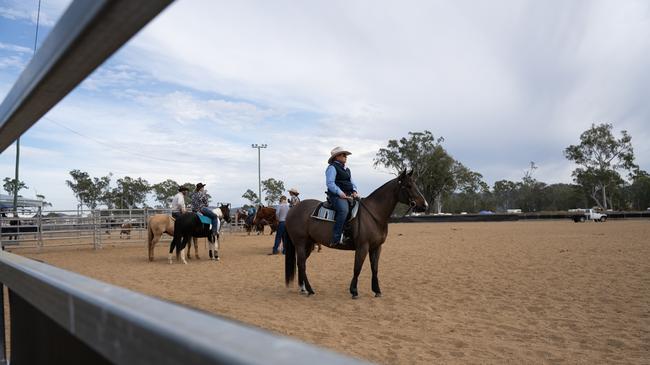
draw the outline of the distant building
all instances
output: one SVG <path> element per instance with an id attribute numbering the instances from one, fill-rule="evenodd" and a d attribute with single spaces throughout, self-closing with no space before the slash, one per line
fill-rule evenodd
<path id="1" fill-rule="evenodd" d="M 33 212 L 39 209 L 42 209 L 44 203 L 43 200 L 35 199 L 30 199 L 24 198 L 19 196 L 17 200 L 17 206 L 19 212 Z M 14 205 L 14 196 L 8 195 L 0 194 L 0 211 L 6 212 L 13 211 Z"/>

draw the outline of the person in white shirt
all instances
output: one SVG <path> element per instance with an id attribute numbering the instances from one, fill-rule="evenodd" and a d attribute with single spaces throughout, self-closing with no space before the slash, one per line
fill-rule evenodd
<path id="1" fill-rule="evenodd" d="M 185 204 L 185 197 L 189 190 L 187 187 L 182 186 L 178 188 L 178 193 L 173 197 L 172 202 L 172 216 L 175 220 L 179 216 L 187 211 Z"/>
<path id="2" fill-rule="evenodd" d="M 287 202 L 287 197 L 283 195 L 280 198 L 280 203 L 276 209 L 276 216 L 278 220 L 279 224 L 277 230 L 274 244 L 271 255 L 278 255 L 279 245 L 282 240 L 283 245 L 282 254 L 285 254 L 285 244 L 283 236 L 285 232 L 285 221 L 289 210 L 289 206 Z"/>

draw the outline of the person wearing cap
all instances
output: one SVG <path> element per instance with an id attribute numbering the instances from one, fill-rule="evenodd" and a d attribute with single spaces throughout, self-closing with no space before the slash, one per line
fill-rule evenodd
<path id="1" fill-rule="evenodd" d="M 289 207 L 293 207 L 299 203 L 300 202 L 300 198 L 298 197 L 299 193 L 297 189 L 296 188 L 292 188 L 288 191 L 290 196 L 289 201 Z"/>
<path id="2" fill-rule="evenodd" d="M 178 193 L 173 197 L 171 205 L 172 209 L 172 216 L 175 220 L 179 216 L 187 211 L 185 204 L 185 197 L 189 190 L 187 187 L 182 186 L 178 188 Z"/>
<path id="3" fill-rule="evenodd" d="M 335 246 L 343 244 L 343 230 L 349 210 L 348 200 L 357 197 L 357 190 L 356 186 L 352 180 L 350 169 L 346 167 L 347 157 L 352 153 L 340 147 L 336 147 L 331 151 L 331 155 L 328 161 L 328 166 L 325 173 L 328 196 L 336 212 L 335 221 L 331 246 Z"/>
<path id="4" fill-rule="evenodd" d="M 212 229 L 212 233 L 216 236 L 219 227 L 218 222 L 218 217 L 212 210 L 208 208 L 209 200 L 207 193 L 204 188 L 206 185 L 202 183 L 197 183 L 195 191 L 192 195 L 192 200 L 191 204 L 193 212 L 199 212 L 204 215 L 209 217 L 211 219 Z"/>

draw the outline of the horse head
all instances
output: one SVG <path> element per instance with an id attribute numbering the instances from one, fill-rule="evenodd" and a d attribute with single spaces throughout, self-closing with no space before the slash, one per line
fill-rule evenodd
<path id="1" fill-rule="evenodd" d="M 428 203 L 418 188 L 413 177 L 413 170 L 409 171 L 403 170 L 400 174 L 397 179 L 399 186 L 398 202 L 409 205 L 415 212 L 425 212 L 428 208 Z"/>
<path id="2" fill-rule="evenodd" d="M 231 221 L 230 209 L 230 205 L 229 203 L 227 204 L 220 204 L 219 210 L 220 209 L 223 215 L 224 220 L 228 223 L 232 222 Z"/>
<path id="3" fill-rule="evenodd" d="M 259 205 L 254 218 L 253 225 L 258 225 L 262 220 L 266 220 L 267 222 L 271 222 L 275 219 L 275 215 L 276 213 L 275 208 L 269 207 L 265 207 L 261 205 Z"/>

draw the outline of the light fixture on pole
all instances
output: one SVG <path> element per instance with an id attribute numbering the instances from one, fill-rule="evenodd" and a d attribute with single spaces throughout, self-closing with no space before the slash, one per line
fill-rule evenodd
<path id="1" fill-rule="evenodd" d="M 252 148 L 256 148 L 258 151 L 258 197 L 260 204 L 262 203 L 261 186 L 261 152 L 260 152 L 262 148 L 268 148 L 267 144 L 262 144 L 260 145 L 256 144 L 252 144 L 251 146 Z"/>

